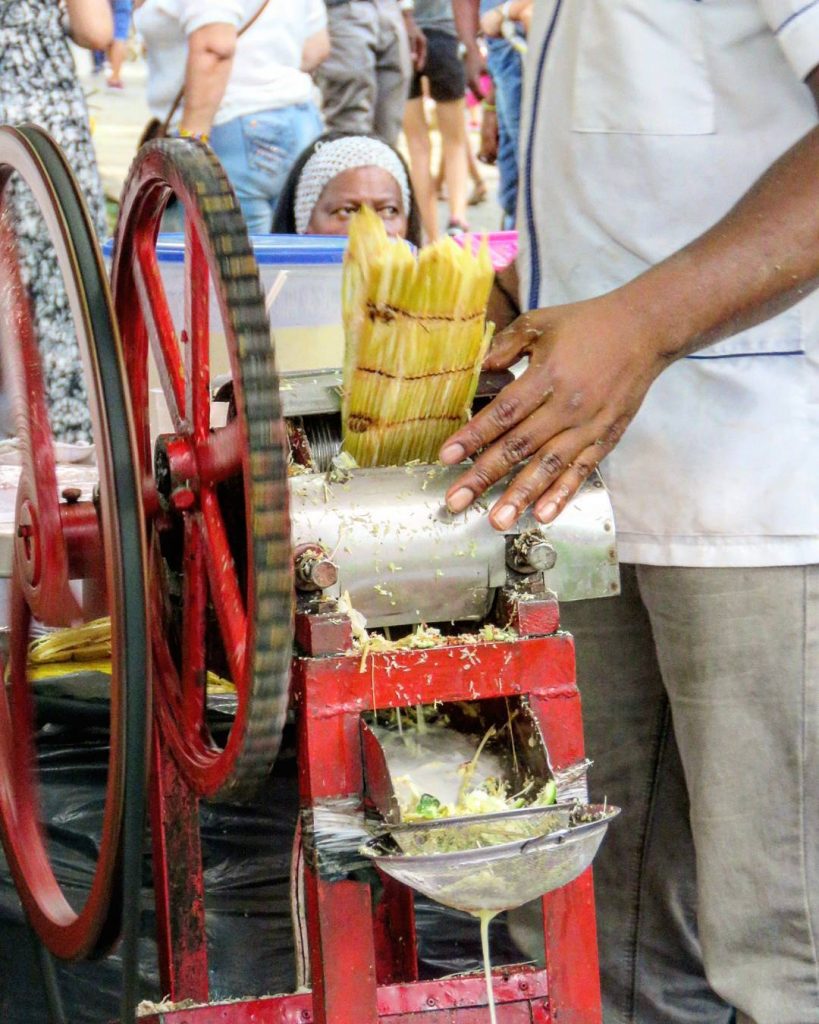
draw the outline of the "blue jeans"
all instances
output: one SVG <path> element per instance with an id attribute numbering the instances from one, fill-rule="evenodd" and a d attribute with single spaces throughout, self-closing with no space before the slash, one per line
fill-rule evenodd
<path id="1" fill-rule="evenodd" d="M 220 160 L 235 190 L 251 234 L 269 233 L 278 198 L 287 176 L 298 155 L 321 133 L 322 125 L 318 110 L 313 103 L 305 103 L 272 110 L 255 112 L 213 127 L 210 136 L 210 145 Z"/>
<path id="2" fill-rule="evenodd" d="M 132 12 L 132 4 L 131 0 L 111 0 L 111 4 L 114 21 L 114 39 L 120 41 L 127 41 L 129 37 Z"/>
<path id="3" fill-rule="evenodd" d="M 520 55 L 505 39 L 489 38 L 488 43 L 488 69 L 494 83 L 496 107 L 499 131 L 499 143 L 497 163 L 500 178 L 499 201 L 504 213 L 504 229 L 511 229 L 515 226 L 518 186 L 518 158 L 522 85 L 522 64 Z"/>

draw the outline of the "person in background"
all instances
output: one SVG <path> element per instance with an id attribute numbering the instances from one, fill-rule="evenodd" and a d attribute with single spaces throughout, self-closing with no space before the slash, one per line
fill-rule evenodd
<path id="1" fill-rule="evenodd" d="M 424 104 L 424 83 L 435 106 L 437 125 L 440 133 L 449 218 L 447 232 L 454 233 L 468 230 L 466 214 L 468 169 L 466 150 L 468 143 L 465 119 L 465 100 L 466 82 L 464 68 L 459 55 L 459 44 L 450 0 L 416 0 L 415 7 L 416 22 L 426 37 L 427 49 L 424 67 L 415 73 L 411 84 L 403 121 L 413 183 L 418 200 L 425 233 L 430 241 L 439 236 L 437 192 L 431 164 L 432 154 L 430 131 Z"/>
<path id="2" fill-rule="evenodd" d="M 101 241 L 107 233 L 104 197 L 90 133 L 87 108 L 68 40 L 88 49 L 106 49 L 112 37 L 113 27 L 109 0 L 67 0 L 64 8 L 54 0 L 20 0 L 14 4 L 0 3 L 0 123 L 13 124 L 32 122 L 46 129 L 61 147 L 85 197 L 95 229 Z M 11 200 L 14 211 L 23 280 L 31 295 L 35 320 L 41 331 L 39 339 L 52 431 L 59 442 L 86 444 L 91 443 L 91 425 L 72 313 L 50 239 L 31 192 L 19 182 L 11 182 Z"/>
<path id="3" fill-rule="evenodd" d="M 383 219 L 388 235 L 405 238 L 417 246 L 421 244 L 420 219 L 406 164 L 396 149 L 374 136 L 328 131 L 300 154 L 282 190 L 272 229 L 275 234 L 304 234 L 347 235 L 351 216 L 364 205 L 371 207 Z"/>
<path id="4" fill-rule="evenodd" d="M 486 32 L 487 54 L 486 62 L 493 82 L 493 97 L 485 100 L 484 115 L 497 120 L 498 140 L 496 158 L 500 181 L 498 199 L 503 211 L 503 228 L 508 230 L 515 227 L 519 176 L 519 145 L 521 100 L 523 80 L 521 47 L 515 44 L 515 38 L 509 39 L 501 34 L 504 14 L 526 16 L 525 10 L 511 12 L 509 3 L 498 7 L 495 0 L 452 0 L 455 20 L 459 36 L 466 49 L 465 62 L 472 91 L 481 86 L 477 79 L 483 62 L 478 43 L 479 30 Z"/>
<path id="5" fill-rule="evenodd" d="M 321 130 L 321 118 L 313 97 L 312 73 L 330 51 L 323 0 L 220 0 L 205 5 L 195 0 L 144 0 L 135 6 L 134 22 L 147 47 L 148 77 L 148 104 L 153 115 L 164 120 L 184 84 L 183 99 L 172 127 L 179 135 L 207 140 L 221 161 L 236 192 L 251 233 L 266 233 L 281 189 L 295 157 Z"/>
<path id="6" fill-rule="evenodd" d="M 111 72 L 106 84 L 111 88 L 120 89 L 124 87 L 121 74 L 127 51 L 127 43 L 129 36 L 131 24 L 132 8 L 131 0 L 111 0 L 114 26 L 114 37 L 107 51 L 107 56 Z"/>
<path id="7" fill-rule="evenodd" d="M 466 142 L 467 171 L 473 186 L 467 201 L 468 206 L 480 205 L 488 198 L 488 189 L 482 175 L 478 160 L 472 146 L 469 129 L 478 129 L 482 138 L 484 131 L 483 120 L 486 111 L 484 101 L 475 95 L 472 89 L 468 88 L 466 94 L 466 119 L 467 123 Z M 434 176 L 434 186 L 438 200 L 446 199 L 445 176 L 445 160 L 441 153 L 437 172 Z M 492 90 L 492 83 L 488 73 L 483 73 L 480 83 L 484 97 Z"/>
<path id="8" fill-rule="evenodd" d="M 326 0 L 331 51 L 328 58 L 316 72 L 316 81 L 322 93 L 322 111 L 327 129 L 362 134 L 375 133 L 392 145 L 396 143 L 401 127 L 405 100 L 412 71 L 424 66 L 426 43 L 413 18 L 413 0 Z"/>
<path id="9" fill-rule="evenodd" d="M 94 48 L 91 52 L 91 71 L 92 75 L 99 75 L 105 70 L 106 58 L 106 51 Z"/>
<path id="10" fill-rule="evenodd" d="M 447 494 L 449 508 L 458 513 L 508 471 L 517 472 L 489 513 L 492 524 L 505 532 L 530 503 L 539 521 L 550 523 L 599 461 L 615 508 L 622 593 L 609 599 L 562 604 L 560 625 L 574 635 L 593 790 L 624 809 L 594 863 L 605 1024 L 819 1024 L 819 291 L 819 15 L 819 4 L 787 0 L 657 4 L 655 0 L 539 0 L 529 32 L 521 184 L 520 317 L 497 336 L 487 366 L 497 370 L 528 357 L 527 370 L 442 447 L 444 464 L 476 457 Z"/>

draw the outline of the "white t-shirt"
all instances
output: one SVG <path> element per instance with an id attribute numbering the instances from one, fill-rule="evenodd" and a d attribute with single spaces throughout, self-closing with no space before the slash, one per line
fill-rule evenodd
<path id="1" fill-rule="evenodd" d="M 521 141 L 520 254 L 523 305 L 534 308 L 589 298 L 621 285 L 681 247 L 718 221 L 769 165 L 817 123 L 817 111 L 804 78 L 819 62 L 819 3 L 784 0 L 540 0 L 530 36 Z M 686 566 L 757 566 L 819 562 L 819 293 L 814 293 L 774 319 L 679 361 L 661 374 L 617 449 L 602 464 L 614 504 L 621 561 Z"/>
<path id="2" fill-rule="evenodd" d="M 214 119 L 214 124 L 221 124 L 240 116 L 308 101 L 312 96 L 312 80 L 300 68 L 304 41 L 327 25 L 324 0 L 268 0 L 266 7 L 251 27 L 239 37 L 230 77 L 222 102 Z M 134 13 L 135 27 L 146 43 L 148 70 L 147 101 L 153 115 L 164 119 L 183 83 L 187 54 L 187 37 L 196 30 L 212 23 L 228 23 L 239 29 L 252 18 L 261 5 L 261 0 L 147 0 Z"/>

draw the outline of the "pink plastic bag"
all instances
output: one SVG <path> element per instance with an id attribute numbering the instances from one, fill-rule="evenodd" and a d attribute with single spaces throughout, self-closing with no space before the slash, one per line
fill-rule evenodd
<path id="1" fill-rule="evenodd" d="M 499 231 L 485 234 L 488 240 L 492 264 L 496 272 L 513 263 L 517 255 L 518 247 L 518 231 Z M 470 235 L 458 235 L 454 236 L 456 242 L 463 245 L 467 237 L 471 238 L 473 251 L 477 251 L 484 234 L 475 233 Z"/>

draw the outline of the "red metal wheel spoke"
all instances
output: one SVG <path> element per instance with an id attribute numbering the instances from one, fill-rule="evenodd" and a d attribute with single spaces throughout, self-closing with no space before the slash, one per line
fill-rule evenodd
<path id="1" fill-rule="evenodd" d="M 210 426 L 210 336 L 209 303 L 210 277 L 206 256 L 197 232 L 190 217 L 185 221 L 186 248 L 185 273 L 185 312 L 186 334 L 185 356 L 186 376 L 185 380 L 186 408 L 192 428 L 195 441 L 202 441 L 207 437 Z"/>
<path id="2" fill-rule="evenodd" d="M 38 547 L 39 573 L 29 573 L 28 590 L 30 597 L 36 599 L 36 613 L 47 625 L 67 625 L 79 616 L 78 605 L 69 587 L 67 557 L 61 530 L 55 453 L 37 337 L 28 294 L 20 274 L 16 236 L 11 225 L 8 207 L 4 206 L 0 222 L 0 278 L 4 285 L 0 292 L 0 314 L 4 386 L 11 397 L 17 437 L 22 450 L 22 467 L 18 485 L 18 507 L 15 524 L 18 530 L 30 529 L 32 525 L 19 522 L 21 506 L 27 505 L 26 518 L 35 520 L 32 537 L 27 541 L 20 535 L 23 542 Z M 43 573 L 48 574 L 48 587 L 42 587 Z"/>
<path id="3" fill-rule="evenodd" d="M 205 485 L 214 485 L 237 475 L 242 469 L 242 463 L 245 440 L 240 420 L 236 418 L 228 422 L 224 427 L 218 428 L 209 433 L 206 439 L 196 446 L 196 456 L 200 482 Z"/>
<path id="4" fill-rule="evenodd" d="M 30 630 L 31 613 L 24 599 L 22 589 L 19 584 L 19 567 L 15 566 L 12 572 L 17 573 L 11 601 L 10 616 L 11 633 L 15 639 L 10 649 L 9 664 L 9 677 L 6 683 L 6 699 L 8 704 L 10 721 L 13 732 L 14 756 L 14 770 L 28 775 L 36 759 L 35 745 L 30 741 L 36 731 L 36 719 L 29 680 L 27 674 L 28 641 Z"/>
<path id="5" fill-rule="evenodd" d="M 246 695 L 248 683 L 246 677 L 248 630 L 246 609 L 220 508 L 216 496 L 210 488 L 202 488 L 200 499 L 207 555 L 206 560 L 212 600 L 232 678 L 241 699 Z"/>
<path id="6" fill-rule="evenodd" d="M 176 430 L 181 432 L 186 427 L 185 370 L 178 340 L 159 267 L 152 235 L 143 231 L 136 240 L 134 250 L 133 274 L 141 311 L 166 401 Z"/>
<path id="7" fill-rule="evenodd" d="M 195 515 L 187 515 L 185 521 L 182 637 L 181 682 L 182 711 L 191 735 L 203 734 L 207 681 L 206 648 L 207 572 L 205 564 L 205 551 L 199 517 Z"/>

